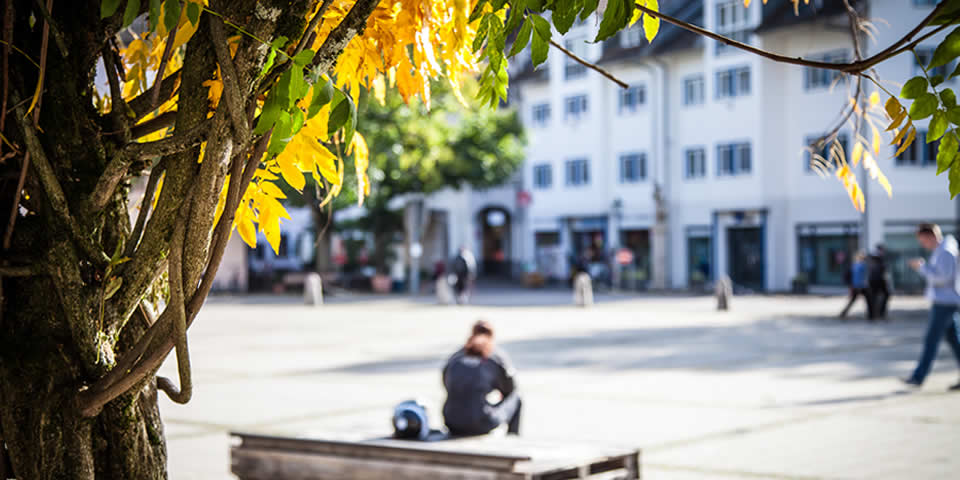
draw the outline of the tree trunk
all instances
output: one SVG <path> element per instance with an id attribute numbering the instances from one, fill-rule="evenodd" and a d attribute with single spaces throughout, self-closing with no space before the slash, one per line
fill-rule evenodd
<path id="1" fill-rule="evenodd" d="M 76 392 L 87 376 L 66 327 L 63 313 L 51 308 L 50 293 L 53 284 L 47 276 L 28 279 L 4 279 L 5 300 L 0 349 L 0 425 L 9 454 L 13 471 L 6 474 L 22 480 L 43 479 L 162 479 L 166 478 L 166 448 L 157 403 L 157 391 L 152 380 L 132 394 L 123 395 L 107 405 L 97 417 L 83 419 L 76 406 Z M 128 325 L 120 339 L 122 345 L 143 331 L 142 319 L 133 318 L 140 325 Z"/>

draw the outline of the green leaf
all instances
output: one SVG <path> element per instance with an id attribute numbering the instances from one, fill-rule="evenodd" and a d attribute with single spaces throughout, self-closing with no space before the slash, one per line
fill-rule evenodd
<path id="1" fill-rule="evenodd" d="M 261 135 L 263 134 L 276 124 L 278 119 L 284 111 L 271 92 L 271 96 L 267 100 L 262 110 L 258 121 L 253 133 L 257 135 Z"/>
<path id="2" fill-rule="evenodd" d="M 163 6 L 164 16 L 164 25 L 168 32 L 173 30 L 178 25 L 180 16 L 180 0 L 164 0 Z"/>
<path id="3" fill-rule="evenodd" d="M 951 32 L 937 47 L 934 52 L 933 56 L 927 68 L 928 70 L 934 68 L 945 65 L 957 58 L 960 54 L 960 26 Z"/>
<path id="4" fill-rule="evenodd" d="M 937 159 L 937 176 L 946 170 L 950 169 L 958 153 L 958 143 L 956 133 L 955 131 L 950 134 L 944 136 L 939 146 L 936 161 Z"/>
<path id="5" fill-rule="evenodd" d="M 917 76 L 907 81 L 901 90 L 900 97 L 908 99 L 915 99 L 927 91 L 928 85 L 926 78 L 922 76 Z"/>
<path id="6" fill-rule="evenodd" d="M 332 82 L 321 78 L 314 84 L 313 95 L 311 102 L 308 108 L 307 118 L 309 119 L 314 117 L 324 105 L 328 104 L 332 100 L 334 90 Z"/>
<path id="7" fill-rule="evenodd" d="M 504 30 L 507 32 L 512 32 L 518 28 L 524 18 L 524 13 L 526 6 L 526 0 L 512 0 L 511 6 Z"/>
<path id="8" fill-rule="evenodd" d="M 288 40 L 286 36 L 280 36 L 273 41 L 270 46 L 270 50 L 268 54 L 264 65 L 260 73 L 261 77 L 267 74 L 274 64 L 278 51 L 284 47 Z"/>
<path id="9" fill-rule="evenodd" d="M 582 21 L 586 20 L 588 16 L 594 13 L 597 9 L 599 5 L 599 0 L 584 0 L 582 8 L 580 12 L 580 20 Z"/>
<path id="10" fill-rule="evenodd" d="M 101 13 L 100 11 L 101 18 L 106 18 L 112 16 L 117 10 L 120 4 L 120 0 L 102 0 L 101 3 Z"/>
<path id="11" fill-rule="evenodd" d="M 489 0 L 480 0 L 475 6 L 467 20 L 471 23 L 475 21 L 480 18 L 483 14 L 483 6 L 489 2 Z"/>
<path id="12" fill-rule="evenodd" d="M 948 4 L 944 8 L 928 25 L 933 25 L 956 24 L 960 23 L 960 2 L 948 0 Z"/>
<path id="13" fill-rule="evenodd" d="M 547 60 L 549 47 L 549 41 L 552 34 L 549 23 L 541 17 L 537 16 L 532 16 L 534 33 L 532 37 L 531 60 L 535 68 Z"/>
<path id="14" fill-rule="evenodd" d="M 948 175 L 949 181 L 949 191 L 952 199 L 956 197 L 960 191 L 960 162 L 955 162 L 951 167 Z"/>
<path id="15" fill-rule="evenodd" d="M 948 119 L 946 117 L 945 113 L 941 110 L 936 110 L 929 124 L 927 136 L 926 137 L 926 144 L 940 139 L 946 131 L 949 125 Z"/>
<path id="16" fill-rule="evenodd" d="M 599 30 L 594 42 L 600 42 L 612 36 L 628 25 L 630 19 L 633 11 L 633 0 L 609 0 L 599 27 Z"/>
<path id="17" fill-rule="evenodd" d="M 473 52 L 475 53 L 481 49 L 484 41 L 488 33 L 489 28 L 490 24 L 489 15 L 483 17 L 479 24 L 478 29 L 472 44 Z"/>
<path id="18" fill-rule="evenodd" d="M 328 134 L 332 135 L 346 124 L 350 116 L 350 106 L 346 99 L 346 96 L 339 90 L 335 90 L 334 95 L 333 104 L 328 122 Z"/>
<path id="19" fill-rule="evenodd" d="M 960 107 L 951 107 L 946 111 L 946 116 L 949 121 L 955 125 L 960 125 Z"/>
<path id="20" fill-rule="evenodd" d="M 954 70 L 947 78 L 948 80 L 960 74 L 960 64 L 959 62 L 957 66 Z"/>
<path id="21" fill-rule="evenodd" d="M 946 88 L 940 92 L 940 97 L 944 106 L 948 109 L 952 108 L 956 106 L 956 96 L 954 91 L 950 88 Z"/>
<path id="22" fill-rule="evenodd" d="M 140 7 L 141 3 L 140 0 L 128 0 L 125 8 L 123 20 L 122 28 L 125 28 L 132 24 L 133 22 L 139 14 Z"/>
<path id="23" fill-rule="evenodd" d="M 527 45 L 529 43 L 532 31 L 532 22 L 529 17 L 523 21 L 523 23 L 515 39 L 512 47 L 507 57 L 512 57 L 521 52 Z"/>
<path id="24" fill-rule="evenodd" d="M 294 65 L 302 69 L 312 61 L 315 55 L 314 51 L 310 49 L 305 49 L 297 54 L 292 60 Z"/>
<path id="25" fill-rule="evenodd" d="M 933 76 L 930 79 L 930 85 L 934 87 L 935 87 L 943 83 L 944 79 L 943 75 L 938 74 Z"/>
<path id="26" fill-rule="evenodd" d="M 277 119 L 274 128 L 270 143 L 268 147 L 268 153 L 273 154 L 280 154 L 292 138 L 292 116 L 284 111 Z"/>
<path id="27" fill-rule="evenodd" d="M 189 21 L 194 25 L 198 25 L 199 20 L 201 12 L 201 8 L 199 4 L 188 2 L 186 6 L 187 16 Z"/>
<path id="28" fill-rule="evenodd" d="M 104 300 L 108 300 L 113 297 L 122 285 L 122 277 L 112 276 L 108 281 L 104 291 Z"/>
<path id="29" fill-rule="evenodd" d="M 924 93 L 911 104 L 909 111 L 909 117 L 913 120 L 919 120 L 927 118 L 935 112 L 939 104 L 937 97 L 931 93 Z"/>
<path id="30" fill-rule="evenodd" d="M 161 14 L 161 6 L 164 0 L 150 0 L 149 9 L 149 30 L 154 31 L 159 23 Z"/>
<path id="31" fill-rule="evenodd" d="M 572 26 L 576 20 L 579 10 L 576 0 L 556 0 L 553 5 L 552 20 L 555 27 L 560 34 L 565 34 Z"/>

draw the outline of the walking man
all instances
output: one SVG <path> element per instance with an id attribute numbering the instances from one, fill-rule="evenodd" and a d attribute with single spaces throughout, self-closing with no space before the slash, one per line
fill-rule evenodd
<path id="1" fill-rule="evenodd" d="M 873 306 L 875 317 L 881 319 L 886 319 L 887 313 L 887 307 L 891 294 L 887 272 L 885 247 L 881 244 L 878 244 L 874 253 L 869 256 L 869 261 L 868 290 L 870 294 L 870 300 Z"/>
<path id="2" fill-rule="evenodd" d="M 957 361 L 960 366 L 960 330 L 958 330 L 958 306 L 960 306 L 960 293 L 958 293 L 957 274 L 958 245 L 956 239 L 949 235 L 944 238 L 938 225 L 932 224 L 921 224 L 917 230 L 917 239 L 923 248 L 931 252 L 928 262 L 921 259 L 911 260 L 910 266 L 927 279 L 926 296 L 932 303 L 929 321 L 922 354 L 915 370 L 911 376 L 903 381 L 909 385 L 919 387 L 923 383 L 931 368 L 938 351 L 941 338 L 946 334 L 946 341 L 950 346 Z M 950 390 L 960 390 L 960 382 L 950 387 Z"/>
<path id="3" fill-rule="evenodd" d="M 874 313 L 872 299 L 868 289 L 868 268 L 866 262 L 866 254 L 858 251 L 854 258 L 854 262 L 851 266 L 851 280 L 849 294 L 849 300 L 846 306 L 839 315 L 840 318 L 845 318 L 850 309 L 854 304 L 858 297 L 862 296 L 866 304 L 867 319 L 872 322 L 874 318 Z"/>

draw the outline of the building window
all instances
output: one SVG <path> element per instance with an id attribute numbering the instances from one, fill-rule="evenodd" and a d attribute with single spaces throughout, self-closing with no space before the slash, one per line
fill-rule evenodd
<path id="1" fill-rule="evenodd" d="M 831 87 L 840 77 L 841 81 L 846 78 L 840 71 L 805 67 L 804 72 L 804 88 L 807 90 L 821 89 Z M 836 51 L 809 58 L 813 60 L 829 63 L 849 63 L 849 53 L 846 51 Z"/>
<path id="2" fill-rule="evenodd" d="M 685 177 L 688 179 L 702 178 L 706 176 L 705 148 L 692 148 L 685 151 Z"/>
<path id="3" fill-rule="evenodd" d="M 641 45 L 644 37 L 642 28 L 641 27 L 641 22 L 638 22 L 633 25 L 621 31 L 619 37 L 621 48 L 629 48 L 636 47 Z"/>
<path id="4" fill-rule="evenodd" d="M 828 141 L 824 141 L 819 145 L 815 145 L 823 136 L 809 136 L 805 139 L 804 170 L 808 173 L 831 170 L 834 167 L 840 166 L 840 160 L 834 148 L 837 144 L 832 140 Z M 848 137 L 846 133 L 840 133 L 835 139 L 846 156 L 848 144 Z"/>
<path id="5" fill-rule="evenodd" d="M 575 96 L 567 97 L 565 100 L 565 107 L 564 116 L 565 120 L 577 120 L 587 113 L 588 106 L 587 95 L 577 95 Z"/>
<path id="6" fill-rule="evenodd" d="M 542 103 L 534 105 L 532 110 L 533 124 L 537 126 L 545 126 L 549 123 L 551 112 L 551 108 L 549 103 Z"/>
<path id="7" fill-rule="evenodd" d="M 716 72 L 716 90 L 718 99 L 728 98 L 749 95 L 751 90 L 750 67 L 739 67 Z"/>
<path id="8" fill-rule="evenodd" d="M 895 166 L 927 167 L 935 165 L 937 152 L 940 142 L 926 143 L 926 137 L 927 131 L 918 129 L 914 142 L 895 159 Z"/>
<path id="9" fill-rule="evenodd" d="M 639 106 L 646 103 L 646 91 L 644 86 L 633 86 L 626 89 L 619 90 L 619 112 L 635 112 Z"/>
<path id="10" fill-rule="evenodd" d="M 752 163 L 751 158 L 751 147 L 749 143 L 719 144 L 717 150 L 717 176 L 733 176 L 747 174 L 751 172 Z"/>
<path id="11" fill-rule="evenodd" d="M 845 272 L 850 268 L 852 254 L 857 251 L 859 242 L 859 229 L 856 224 L 842 225 L 797 225 L 797 239 L 798 271 L 805 275 L 809 284 L 828 286 L 840 286 L 844 285 Z"/>
<path id="12" fill-rule="evenodd" d="M 572 80 L 585 76 L 587 71 L 585 66 L 568 56 L 564 56 L 565 71 L 565 80 Z M 565 40 L 564 44 L 565 48 L 581 59 L 586 59 L 586 53 L 587 45 L 584 38 L 575 38 Z"/>
<path id="13" fill-rule="evenodd" d="M 636 153 L 624 154 L 620 156 L 620 183 L 635 183 L 646 179 L 646 154 Z"/>
<path id="14" fill-rule="evenodd" d="M 581 186 L 589 184 L 589 169 L 588 160 L 584 158 L 574 159 L 566 161 L 566 184 L 569 186 Z"/>
<path id="15" fill-rule="evenodd" d="M 913 76 L 924 76 L 924 67 L 930 64 L 935 50 L 932 48 L 917 47 L 913 65 Z M 956 61 L 952 61 L 944 65 L 933 68 L 927 70 L 927 75 L 932 78 L 939 75 L 944 81 L 953 72 L 957 65 Z"/>
<path id="16" fill-rule="evenodd" d="M 743 4 L 743 0 L 728 0 L 719 2 L 716 6 L 716 32 L 724 36 L 743 43 L 749 43 L 749 33 L 750 27 L 749 12 Z M 732 50 L 734 48 L 720 42 L 715 42 L 715 50 L 716 54 L 722 54 Z"/>
<path id="17" fill-rule="evenodd" d="M 552 167 L 548 164 L 535 165 L 533 169 L 533 183 L 535 188 L 540 189 L 546 189 L 552 187 Z"/>
<path id="18" fill-rule="evenodd" d="M 704 83 L 704 76 L 701 74 L 700 74 L 684 79 L 684 105 L 699 105 L 704 103 L 704 92 L 705 88 Z"/>

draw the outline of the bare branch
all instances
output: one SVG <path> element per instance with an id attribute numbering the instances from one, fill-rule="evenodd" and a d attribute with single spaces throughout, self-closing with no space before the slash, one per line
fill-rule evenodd
<path id="1" fill-rule="evenodd" d="M 32 162 L 52 208 L 65 224 L 74 241 L 92 261 L 99 263 L 110 259 L 102 252 L 97 250 L 82 234 L 79 225 L 70 212 L 68 203 L 55 171 L 47 159 L 32 122 L 26 121 L 24 109 L 21 105 L 16 110 L 15 116 L 22 131 L 27 148 L 32 157 Z M 19 97 L 14 90 L 13 94 L 15 102 Z"/>
<path id="2" fill-rule="evenodd" d="M 0 265 L 0 277 L 4 276 L 13 277 L 21 277 L 41 275 L 42 271 L 34 266 L 20 266 Z"/>
<path id="3" fill-rule="evenodd" d="M 3 243 L 3 249 L 5 250 L 10 248 L 13 233 L 19 208 L 19 204 L 26 177 L 26 173 L 30 162 L 30 154 L 28 150 L 24 156 L 19 176 L 16 190 L 14 194 L 14 200 L 10 212 L 7 227 L 4 234 Z"/>
<path id="4" fill-rule="evenodd" d="M 809 60 L 798 57 L 790 57 L 763 50 L 718 34 L 706 29 L 651 9 L 636 3 L 635 8 L 647 14 L 686 30 L 753 54 L 776 62 L 839 71 L 851 74 L 859 74 L 888 59 L 909 49 L 900 48 L 906 44 L 936 17 L 946 6 L 950 2 L 941 2 L 931 13 L 912 30 L 886 49 L 866 59 L 849 63 L 833 63 Z"/>
<path id="5" fill-rule="evenodd" d="M 43 4 L 42 0 L 34 0 L 35 6 L 45 21 L 50 26 L 50 30 L 54 37 L 55 42 L 60 52 L 62 57 L 67 58 L 69 54 L 69 50 L 62 32 L 54 21 L 49 9 Z"/>
<path id="6" fill-rule="evenodd" d="M 170 298 L 167 309 L 172 309 L 173 321 L 172 335 L 176 350 L 179 377 L 181 388 L 179 389 L 168 379 L 164 377 L 157 377 L 157 387 L 166 393 L 171 400 L 177 403 L 184 404 L 188 402 L 192 395 L 192 384 L 189 353 L 186 334 L 186 321 L 184 291 L 184 279 L 182 274 L 185 232 L 185 216 L 181 216 L 174 230 L 168 261 L 168 267 Z"/>
<path id="7" fill-rule="evenodd" d="M 99 211 L 107 204 L 117 185 L 123 177 L 131 163 L 139 158 L 168 155 L 185 151 L 198 145 L 203 142 L 209 130 L 209 122 L 205 122 L 198 127 L 179 135 L 175 131 L 174 136 L 150 142 L 140 143 L 129 143 L 118 151 L 107 165 L 97 182 L 88 200 L 91 211 Z"/>
<path id="8" fill-rule="evenodd" d="M 135 113 L 135 120 L 138 120 L 153 110 L 152 94 L 152 90 L 141 93 L 141 94 L 127 102 L 128 107 Z M 163 78 L 160 84 L 159 90 L 160 92 L 158 101 L 162 104 L 164 102 L 175 94 L 180 83 L 181 69 Z"/>
<path id="9" fill-rule="evenodd" d="M 153 86 L 150 95 L 150 102 L 151 110 L 157 108 L 160 96 L 160 89 L 166 68 L 169 60 L 173 52 L 173 46 L 178 28 L 178 24 L 175 24 L 173 28 L 169 32 Z"/>
<path id="10" fill-rule="evenodd" d="M 316 37 L 316 30 L 323 20 L 323 16 L 328 8 L 333 2 L 333 0 L 323 0 L 323 1 L 317 13 L 311 20 L 293 53 L 289 57 L 294 57 L 305 49 L 307 45 L 311 44 Z M 292 61 L 286 59 L 267 75 L 265 80 L 262 85 L 272 85 L 277 78 L 292 66 Z"/>
<path id="11" fill-rule="evenodd" d="M 162 158 L 152 169 L 149 177 L 133 232 L 127 241 L 124 255 L 128 257 L 132 256 L 140 240 L 147 216 L 150 210 L 155 191 L 161 175 L 165 168 L 164 160 Z"/>
<path id="12" fill-rule="evenodd" d="M 106 51 L 102 55 L 108 80 L 111 96 L 111 108 L 110 115 L 113 119 L 113 128 L 119 129 L 122 134 L 122 142 L 128 142 L 131 140 L 130 123 L 125 113 L 127 103 L 123 99 L 117 68 L 118 59 L 117 59 L 111 43 L 108 43 L 105 47 Z"/>
<path id="13" fill-rule="evenodd" d="M 210 28 L 210 34 L 219 66 L 224 87 L 222 96 L 225 101 L 227 109 L 235 131 L 239 139 L 246 139 L 250 137 L 250 128 L 244 116 L 245 112 L 243 99 L 238 82 L 239 78 L 234 64 L 229 52 L 227 40 L 223 30 L 223 19 L 214 15 L 207 15 Z"/>
<path id="14" fill-rule="evenodd" d="M 133 126 L 131 129 L 131 138 L 134 139 L 140 138 L 155 132 L 174 125 L 176 119 L 177 111 L 175 110 L 163 113 L 156 117 Z"/>
<path id="15" fill-rule="evenodd" d="M 587 61 L 581 58 L 552 39 L 549 40 L 550 45 L 554 47 L 575 61 L 586 67 L 596 71 L 605 77 L 609 79 L 621 87 L 625 89 L 629 88 L 629 85 L 597 65 Z"/>

